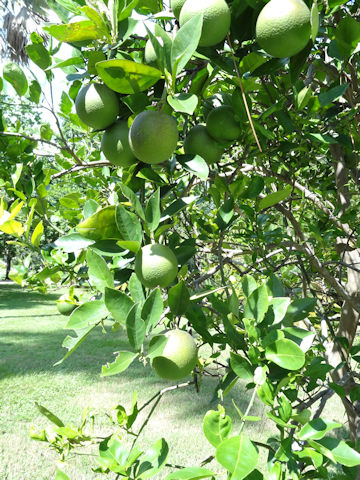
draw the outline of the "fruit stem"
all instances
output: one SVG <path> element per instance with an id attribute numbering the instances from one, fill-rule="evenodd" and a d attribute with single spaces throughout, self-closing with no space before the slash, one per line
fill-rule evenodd
<path id="1" fill-rule="evenodd" d="M 231 41 L 228 33 L 227 36 L 227 40 L 230 48 L 233 61 L 236 74 L 236 75 L 238 79 L 244 104 L 246 111 L 250 124 L 252 131 L 254 137 L 260 152 L 262 153 L 263 151 L 262 149 L 258 138 L 256 132 L 252 119 L 247 102 L 245 93 L 243 87 L 239 71 L 237 65 Z"/>

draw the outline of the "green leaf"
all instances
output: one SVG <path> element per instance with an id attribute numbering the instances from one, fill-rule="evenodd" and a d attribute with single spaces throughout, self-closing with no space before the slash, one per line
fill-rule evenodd
<path id="1" fill-rule="evenodd" d="M 86 259 L 88 266 L 89 280 L 92 285 L 102 292 L 104 292 L 105 288 L 106 287 L 114 288 L 114 280 L 113 273 L 110 271 L 106 262 L 102 257 L 89 248 L 86 255 Z"/>
<path id="2" fill-rule="evenodd" d="M 87 327 L 80 329 L 75 332 L 75 337 L 69 336 L 71 335 L 66 336 L 61 346 L 69 350 L 68 351 L 63 358 L 54 364 L 55 367 L 60 364 L 74 352 L 87 337 L 96 327 L 96 325 L 92 325 L 94 326 Z"/>
<path id="3" fill-rule="evenodd" d="M 104 300 L 106 307 L 112 315 L 116 321 L 125 326 L 128 314 L 134 304 L 130 297 L 124 293 L 118 290 L 111 288 L 105 287 Z"/>
<path id="4" fill-rule="evenodd" d="M 41 414 L 45 416 L 47 418 L 53 423 L 59 427 L 63 427 L 65 426 L 63 422 L 54 414 L 45 407 L 36 402 L 35 403 L 36 407 L 37 407 Z"/>
<path id="5" fill-rule="evenodd" d="M 291 325 L 295 322 L 299 321 L 307 317 L 310 312 L 314 311 L 317 302 L 316 298 L 307 297 L 305 298 L 294 299 L 288 308 L 285 316 L 284 321 L 287 325 Z"/>
<path id="6" fill-rule="evenodd" d="M 281 322 L 285 316 L 289 306 L 291 299 L 287 297 L 277 297 L 271 299 L 269 305 L 269 307 L 268 311 L 273 313 L 274 317 L 272 324 L 276 324 Z"/>
<path id="7" fill-rule="evenodd" d="M 66 93 L 67 92 L 62 92 L 60 104 L 60 109 L 62 113 L 66 115 L 70 113 L 72 109 L 72 103 L 69 97 Z"/>
<path id="8" fill-rule="evenodd" d="M 72 57 L 66 60 L 61 60 L 57 62 L 50 67 L 49 66 L 48 70 L 52 70 L 58 68 L 65 69 L 65 67 L 67 67 L 75 65 L 82 65 L 84 64 L 84 60 L 82 57 L 78 56 L 76 57 Z"/>
<path id="9" fill-rule="evenodd" d="M 128 450 L 121 444 L 120 438 L 116 435 L 114 435 L 109 438 L 106 438 L 99 446 L 99 455 L 98 462 L 104 467 L 109 469 L 114 472 L 120 473 L 125 472 L 125 467 L 129 454 Z"/>
<path id="10" fill-rule="evenodd" d="M 251 294 L 247 299 L 244 309 L 244 316 L 247 318 L 254 318 L 257 323 L 260 323 L 264 318 L 266 312 L 267 312 L 269 304 L 267 290 L 265 285 L 262 285 L 255 290 Z"/>
<path id="11" fill-rule="evenodd" d="M 33 62 L 42 69 L 44 70 L 50 66 L 51 64 L 51 58 L 49 53 L 42 43 L 34 43 L 26 46 L 25 48 L 28 55 Z"/>
<path id="12" fill-rule="evenodd" d="M 344 95 L 349 86 L 349 84 L 344 83 L 346 84 L 340 85 L 339 85 L 325 92 L 320 94 L 318 98 L 319 98 L 320 105 L 323 107 L 337 100 Z"/>
<path id="13" fill-rule="evenodd" d="M 70 480 L 70 479 L 65 473 L 58 469 L 56 472 L 55 480 Z"/>
<path id="14" fill-rule="evenodd" d="M 260 200 L 258 206 L 258 210 L 260 211 L 268 208 L 284 200 L 290 196 L 292 192 L 292 188 L 293 187 L 289 186 L 284 189 L 280 190 L 279 190 L 268 195 Z"/>
<path id="15" fill-rule="evenodd" d="M 142 479 L 146 479 L 151 477 L 157 474 L 164 466 L 168 456 L 169 448 L 167 443 L 165 439 L 161 438 L 154 443 L 149 449 L 145 451 L 143 456 L 141 458 L 141 462 L 138 469 L 137 474 L 137 478 Z"/>
<path id="16" fill-rule="evenodd" d="M 276 297 L 285 297 L 285 291 L 283 286 L 280 280 L 277 276 L 272 273 L 270 275 L 266 285 L 267 285 L 268 292 L 269 296 Z"/>
<path id="17" fill-rule="evenodd" d="M 177 33 L 172 43 L 171 56 L 172 73 L 173 79 L 180 73 L 196 51 L 201 35 L 203 20 L 203 14 L 198 14 L 194 16 L 181 27 Z"/>
<path id="18" fill-rule="evenodd" d="M 144 294 L 143 287 L 141 283 L 135 273 L 133 273 L 130 278 L 128 286 L 131 295 L 133 299 L 136 303 L 140 303 L 143 304 L 145 300 Z"/>
<path id="19" fill-rule="evenodd" d="M 117 356 L 114 362 L 102 366 L 101 377 L 110 376 L 118 374 L 126 370 L 138 355 L 139 354 L 131 352 L 125 351 L 120 351 Z"/>
<path id="20" fill-rule="evenodd" d="M 43 29 L 60 42 L 75 43 L 77 42 L 97 40 L 104 38 L 105 35 L 103 30 L 98 28 L 93 22 L 89 20 L 90 21 L 83 21 L 75 23 L 58 25 L 45 26 Z"/>
<path id="21" fill-rule="evenodd" d="M 139 350 L 145 339 L 146 329 L 145 323 L 141 317 L 141 311 L 140 304 L 135 304 L 129 312 L 126 321 L 126 326 L 127 334 L 129 341 L 131 345 L 135 350 Z"/>
<path id="22" fill-rule="evenodd" d="M 188 93 L 178 93 L 180 94 L 168 95 L 167 101 L 174 111 L 179 112 L 185 113 L 189 115 L 193 114 L 196 108 L 198 103 L 198 99 L 197 95 Z"/>
<path id="23" fill-rule="evenodd" d="M 220 405 L 218 405 L 218 411 L 211 410 L 206 413 L 203 422 L 203 429 L 205 436 L 211 445 L 217 447 L 228 437 L 231 432 L 232 428 L 232 422 L 231 418 L 227 415 L 225 415 L 225 409 Z"/>
<path id="24" fill-rule="evenodd" d="M 190 304 L 190 293 L 182 279 L 178 284 L 171 288 L 168 293 L 168 303 L 171 311 L 174 315 L 178 316 L 184 314 L 188 308 Z"/>
<path id="25" fill-rule="evenodd" d="M 142 229 L 141 224 L 137 216 L 127 210 L 120 204 L 116 206 L 115 216 L 116 224 L 119 232 L 121 236 L 121 240 L 126 241 L 138 242 L 140 248 L 142 240 Z"/>
<path id="26" fill-rule="evenodd" d="M 143 209 L 141 204 L 136 194 L 127 186 L 123 184 L 119 184 L 122 192 L 125 197 L 129 199 L 134 210 L 139 217 L 143 220 L 145 220 L 145 217 Z"/>
<path id="27" fill-rule="evenodd" d="M 300 369 L 304 366 L 305 360 L 305 355 L 303 351 L 299 348 L 297 344 L 292 341 L 288 339 L 280 339 L 273 343 L 268 346 L 265 351 L 265 355 L 268 360 L 274 363 L 287 370 L 296 370 Z"/>
<path id="28" fill-rule="evenodd" d="M 300 440 L 304 441 L 310 439 L 317 440 L 321 439 L 330 431 L 334 429 L 342 427 L 342 424 L 321 419 L 322 418 L 316 418 L 305 424 L 297 435 Z"/>
<path id="29" fill-rule="evenodd" d="M 333 438 L 328 438 L 326 437 L 322 439 L 317 441 L 311 440 L 308 441 L 309 445 L 311 446 L 335 463 L 339 463 L 348 467 L 352 467 L 360 465 L 360 453 L 350 447 L 343 441 Z"/>
<path id="30" fill-rule="evenodd" d="M 160 289 L 156 288 L 151 292 L 149 296 L 146 300 L 143 306 L 141 313 L 141 317 L 145 323 L 147 333 L 154 327 L 155 327 L 160 320 L 164 307 Z"/>
<path id="31" fill-rule="evenodd" d="M 250 182 L 247 188 L 241 196 L 241 197 L 246 198 L 252 199 L 257 197 L 262 191 L 264 187 L 265 183 L 263 178 L 259 176 L 255 176 L 250 179 Z"/>
<path id="32" fill-rule="evenodd" d="M 101 300 L 95 300 L 86 302 L 74 310 L 70 316 L 67 324 L 64 328 L 69 329 L 78 330 L 98 323 L 102 320 L 108 316 L 108 312 L 104 304 Z"/>
<path id="33" fill-rule="evenodd" d="M 3 71 L 3 75 L 4 79 L 10 83 L 14 88 L 16 92 L 19 96 L 24 96 L 27 91 L 28 87 L 28 83 L 25 75 L 23 71 L 16 63 L 12 62 L 7 62 L 4 67 Z"/>
<path id="34" fill-rule="evenodd" d="M 178 470 L 166 476 L 164 480 L 199 480 L 210 477 L 215 476 L 215 473 L 207 469 L 200 467 L 187 467 Z"/>
<path id="35" fill-rule="evenodd" d="M 151 196 L 148 201 L 146 206 L 145 213 L 145 218 L 148 226 L 151 232 L 155 231 L 159 224 L 161 215 L 160 210 L 160 188 L 158 188 Z"/>
<path id="36" fill-rule="evenodd" d="M 246 298 L 248 298 L 252 293 L 252 292 L 258 288 L 255 280 L 251 275 L 247 275 L 243 278 L 242 283 L 242 289 Z"/>
<path id="37" fill-rule="evenodd" d="M 184 197 L 179 199 L 175 201 L 167 207 L 163 213 L 161 218 L 160 221 L 163 221 L 174 216 L 177 213 L 185 208 L 193 202 L 199 197 L 195 196 L 190 196 L 188 197 Z"/>
<path id="38" fill-rule="evenodd" d="M 59 248 L 62 248 L 66 253 L 74 252 L 79 250 L 84 249 L 91 245 L 96 241 L 88 239 L 78 234 L 75 233 L 67 235 L 61 237 L 55 241 L 55 245 Z"/>
<path id="39" fill-rule="evenodd" d="M 305 108 L 309 101 L 312 96 L 312 91 L 311 87 L 305 87 L 297 94 L 296 99 L 296 107 L 298 110 L 302 110 Z"/>
<path id="40" fill-rule="evenodd" d="M 29 92 L 28 92 L 30 100 L 35 103 L 38 104 L 40 99 L 41 93 L 41 87 L 39 83 L 35 80 L 32 80 L 29 87 Z"/>
<path id="41" fill-rule="evenodd" d="M 335 39 L 336 45 L 338 49 L 342 56 L 346 59 L 352 54 L 357 47 L 360 40 L 360 22 L 356 20 L 350 15 L 348 15 L 340 21 L 335 30 Z"/>
<path id="42" fill-rule="evenodd" d="M 134 8 L 136 8 L 136 7 L 139 2 L 139 0 L 131 0 L 127 5 L 127 1 L 124 6 L 124 7 L 120 12 L 119 10 L 118 18 L 118 22 L 120 22 L 129 17 L 131 14 Z"/>
<path id="43" fill-rule="evenodd" d="M 232 369 L 238 377 L 244 380 L 249 381 L 253 381 L 254 377 L 254 369 L 247 359 L 238 354 L 234 353 L 235 352 L 230 352 L 230 364 Z"/>
<path id="44" fill-rule="evenodd" d="M 182 166 L 186 170 L 191 173 L 203 180 L 207 180 L 209 175 L 209 168 L 206 162 L 203 158 L 198 155 L 177 155 L 176 157 L 178 161 Z"/>
<path id="45" fill-rule="evenodd" d="M 234 216 L 234 202 L 232 198 L 230 198 L 224 202 L 219 209 L 217 213 L 216 222 L 220 229 L 221 230 L 225 230 L 230 223 Z"/>
<path id="46" fill-rule="evenodd" d="M 145 65 L 128 60 L 114 59 L 96 63 L 96 68 L 99 76 L 109 88 L 119 93 L 129 94 L 136 93 L 146 90 L 157 82 L 160 78 L 162 74 L 158 69 Z"/>
<path id="47" fill-rule="evenodd" d="M 31 238 L 31 242 L 35 247 L 39 247 L 41 238 L 44 232 L 44 227 L 42 221 L 40 221 L 36 226 L 32 234 Z"/>
<path id="48" fill-rule="evenodd" d="M 314 0 L 312 5 L 311 12 L 311 33 L 312 41 L 315 42 L 316 38 L 319 28 L 319 15 L 317 2 L 318 1 Z"/>
<path id="49" fill-rule="evenodd" d="M 231 480 L 242 480 L 254 470 L 258 460 L 258 451 L 251 441 L 244 435 L 240 435 L 225 440 L 216 449 L 216 460 L 231 473 Z"/>

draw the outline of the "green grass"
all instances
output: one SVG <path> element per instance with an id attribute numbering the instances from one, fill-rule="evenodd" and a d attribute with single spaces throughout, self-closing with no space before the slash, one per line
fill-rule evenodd
<path id="1" fill-rule="evenodd" d="M 60 345 L 69 332 L 64 330 L 67 319 L 57 313 L 55 301 L 63 292 L 51 293 L 45 296 L 34 292 L 27 292 L 14 285 L 0 285 L 0 480 L 49 480 L 54 479 L 56 455 L 44 444 L 29 439 L 29 429 L 33 426 L 40 430 L 50 426 L 50 422 L 40 414 L 34 402 L 42 404 L 67 423 L 77 424 L 85 407 L 89 406 L 91 412 L 98 413 L 96 429 L 104 435 L 112 433 L 105 413 L 118 404 L 130 408 L 133 390 L 137 390 L 140 405 L 161 389 L 172 384 L 156 377 L 149 365 L 145 367 L 137 361 L 121 375 L 105 378 L 99 376 L 102 365 L 114 359 L 113 351 L 129 348 L 123 332 L 104 334 L 99 327 L 61 366 L 52 366 L 67 352 Z M 191 387 L 170 392 L 165 395 L 139 440 L 139 445 L 145 448 L 163 436 L 170 446 L 169 463 L 187 466 L 195 465 L 215 452 L 202 433 L 202 419 L 207 410 L 217 408 L 217 399 L 213 397 L 217 379 L 205 377 L 199 394 Z M 96 464 L 94 457 L 77 456 L 62 467 L 72 480 L 94 480 L 100 477 L 90 470 Z M 232 398 L 244 412 L 250 395 L 240 382 L 226 398 L 225 405 L 229 413 L 236 419 Z M 256 422 L 245 428 L 253 440 L 264 440 L 269 432 L 264 430 L 264 422 Z M 264 407 L 258 401 L 250 414 L 264 417 Z M 156 476 L 157 480 L 163 479 L 168 471 Z"/>

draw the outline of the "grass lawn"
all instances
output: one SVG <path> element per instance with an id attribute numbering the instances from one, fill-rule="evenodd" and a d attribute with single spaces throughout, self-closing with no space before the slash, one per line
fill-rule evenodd
<path id="1" fill-rule="evenodd" d="M 128 347 L 123 332 L 104 334 L 99 327 L 61 366 L 52 366 L 66 351 L 60 346 L 67 333 L 63 328 L 68 318 L 59 315 L 54 302 L 62 292 L 51 293 L 45 296 L 34 292 L 27 292 L 16 285 L 0 285 L 0 480 L 50 480 L 54 478 L 56 455 L 43 444 L 29 439 L 29 430 L 32 425 L 40 430 L 50 425 L 49 421 L 38 412 L 34 402 L 41 403 L 67 423 L 77 423 L 84 408 L 89 405 L 90 411 L 99 413 L 98 427 L 103 435 L 111 432 L 105 412 L 119 403 L 130 409 L 133 391 L 137 390 L 140 405 L 161 389 L 172 384 L 158 378 L 149 366 L 136 363 L 123 373 L 114 377 L 100 378 L 99 373 L 103 364 L 114 359 L 112 352 Z M 167 393 L 139 439 L 139 446 L 146 447 L 163 436 L 170 446 L 168 463 L 187 466 L 196 465 L 215 452 L 202 433 L 202 419 L 207 410 L 218 408 L 214 392 L 217 380 L 209 377 L 204 379 L 199 395 L 192 386 Z M 96 465 L 93 458 L 86 456 L 76 456 L 74 460 L 62 467 L 72 480 L 92 480 L 100 477 L 91 472 L 91 466 Z M 226 399 L 225 404 L 232 415 L 236 419 L 232 398 L 244 412 L 249 395 L 240 383 Z M 257 422 L 246 428 L 253 439 L 264 438 L 263 422 Z M 253 415 L 264 416 L 263 407 L 259 401 L 252 410 Z M 156 477 L 160 480 L 171 470 L 167 470 Z"/>

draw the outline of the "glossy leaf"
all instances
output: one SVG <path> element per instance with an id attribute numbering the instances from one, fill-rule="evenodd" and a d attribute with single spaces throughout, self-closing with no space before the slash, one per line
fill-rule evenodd
<path id="1" fill-rule="evenodd" d="M 101 377 L 116 375 L 126 370 L 138 355 L 139 354 L 131 352 L 125 351 L 120 351 L 117 356 L 114 362 L 102 366 Z"/>
<path id="2" fill-rule="evenodd" d="M 320 418 L 314 418 L 314 419 L 305 424 L 297 435 L 298 439 L 304 441 L 310 439 L 317 440 L 321 439 L 330 431 L 337 428 L 341 428 L 342 424 L 325 420 Z"/>
<path id="3" fill-rule="evenodd" d="M 196 51 L 201 35 L 203 20 L 202 14 L 195 15 L 182 26 L 177 33 L 172 44 L 171 57 L 172 71 L 173 79 L 183 69 Z"/>
<path id="4" fill-rule="evenodd" d="M 303 351 L 292 341 L 288 339 L 280 339 L 266 347 L 265 354 L 266 358 L 274 363 L 287 370 L 297 370 L 303 367 L 305 362 L 305 355 Z"/>
<path id="5" fill-rule="evenodd" d="M 179 283 L 171 288 L 168 293 L 168 302 L 170 309 L 174 315 L 178 316 L 184 314 L 188 308 L 190 303 L 190 293 L 182 279 Z"/>
<path id="6" fill-rule="evenodd" d="M 254 375 L 254 369 L 247 359 L 238 354 L 234 353 L 235 352 L 230 352 L 230 364 L 232 369 L 238 377 L 244 380 L 249 381 L 253 381 Z"/>
<path id="7" fill-rule="evenodd" d="M 92 285 L 102 292 L 104 292 L 105 288 L 106 287 L 114 288 L 114 278 L 113 274 L 110 270 L 105 260 L 91 249 L 87 249 L 86 259 L 88 266 L 89 279 Z"/>
<path id="8" fill-rule="evenodd" d="M 49 53 L 42 43 L 34 43 L 26 46 L 26 51 L 31 60 L 38 66 L 42 69 L 44 70 L 51 65 L 51 58 Z"/>
<path id="9" fill-rule="evenodd" d="M 135 350 L 139 350 L 145 339 L 146 329 L 145 323 L 141 317 L 141 310 L 139 304 L 135 304 L 130 310 L 126 320 L 126 328 L 128 339 L 130 344 Z"/>
<path id="10" fill-rule="evenodd" d="M 203 180 L 207 180 L 209 175 L 209 168 L 206 162 L 203 158 L 198 155 L 177 155 L 177 159 L 184 169 L 198 177 Z"/>
<path id="11" fill-rule="evenodd" d="M 92 300 L 84 303 L 74 310 L 70 316 L 65 328 L 69 329 L 78 330 L 98 323 L 102 320 L 108 316 L 108 312 L 104 304 L 101 300 Z"/>
<path id="12" fill-rule="evenodd" d="M 55 367 L 60 364 L 73 353 L 96 327 L 96 325 L 92 325 L 89 327 L 85 327 L 81 329 L 78 329 L 75 333 L 76 336 L 74 337 L 70 335 L 66 336 L 61 346 L 69 350 L 64 357 L 54 364 Z"/>
<path id="13" fill-rule="evenodd" d="M 335 463 L 337 462 L 343 465 L 348 467 L 352 467 L 360 465 L 360 453 L 355 450 L 349 446 L 343 441 L 338 439 L 325 437 L 317 441 L 311 440 L 308 441 L 311 446 Z"/>
<path id="14" fill-rule="evenodd" d="M 213 471 L 200 467 L 187 467 L 178 470 L 166 476 L 164 480 L 200 480 L 206 478 L 211 477 L 215 475 Z"/>
<path id="15" fill-rule="evenodd" d="M 70 476 L 69 478 L 65 473 L 58 469 L 56 472 L 55 479 L 56 480 L 70 480 Z"/>
<path id="16" fill-rule="evenodd" d="M 128 60 L 113 59 L 99 62 L 96 65 L 97 72 L 100 77 L 109 88 L 119 93 L 128 94 L 138 93 L 147 89 L 156 83 L 161 78 L 161 73 L 158 69 L 145 65 Z"/>
<path id="17" fill-rule="evenodd" d="M 116 208 L 115 215 L 116 224 L 119 232 L 121 236 L 121 240 L 126 241 L 137 242 L 140 246 L 142 239 L 142 229 L 141 224 L 137 216 L 123 207 L 120 203 Z"/>
<path id="18" fill-rule="evenodd" d="M 290 196 L 292 192 L 292 187 L 286 187 L 285 189 L 279 190 L 268 195 L 260 200 L 258 206 L 259 211 L 266 209 L 284 200 Z"/>
<path id="19" fill-rule="evenodd" d="M 203 430 L 206 438 L 214 447 L 218 447 L 229 435 L 232 429 L 232 421 L 230 417 L 226 415 L 223 407 L 220 404 L 218 407 L 218 411 L 211 410 L 206 413 L 203 422 Z"/>
<path id="20" fill-rule="evenodd" d="M 141 458 L 141 462 L 138 469 L 137 474 L 137 478 L 145 480 L 146 479 L 152 477 L 158 473 L 165 465 L 169 452 L 169 448 L 165 439 L 161 438 L 154 443 L 149 449 L 145 451 L 143 456 Z"/>
<path id="21" fill-rule="evenodd" d="M 145 213 L 145 218 L 148 226 L 151 232 L 155 231 L 159 224 L 161 215 L 160 210 L 160 189 L 158 188 L 150 197 L 147 203 Z"/>
<path id="22" fill-rule="evenodd" d="M 130 297 L 121 291 L 111 288 L 105 287 L 104 296 L 104 300 L 106 307 L 112 315 L 116 321 L 125 326 L 128 314 L 134 304 Z"/>
<path id="23" fill-rule="evenodd" d="M 3 75 L 4 79 L 12 85 L 19 96 L 24 96 L 27 91 L 28 87 L 28 83 L 25 75 L 23 71 L 16 63 L 12 62 L 7 62 L 3 69 Z"/>
<path id="24" fill-rule="evenodd" d="M 152 328 L 156 326 L 160 320 L 164 307 L 160 289 L 156 287 L 150 294 L 146 300 L 142 308 L 141 314 L 141 318 L 144 320 L 147 332 L 149 332 Z"/>
<path id="25" fill-rule="evenodd" d="M 248 298 L 244 308 L 244 316 L 247 318 L 254 318 L 257 323 L 260 323 L 263 319 L 268 309 L 269 304 L 267 290 L 265 285 L 262 285 L 255 290 L 254 290 Z"/>
<path id="26" fill-rule="evenodd" d="M 216 458 L 219 463 L 231 473 L 231 480 L 241 480 L 243 479 L 254 470 L 258 461 L 258 451 L 252 442 L 244 435 L 232 437 L 222 442 L 216 449 Z"/>
<path id="27" fill-rule="evenodd" d="M 193 114 L 196 108 L 198 103 L 198 99 L 197 95 L 188 93 L 180 93 L 170 96 L 168 94 L 167 101 L 174 111 L 179 112 L 185 113 L 189 115 Z"/>

